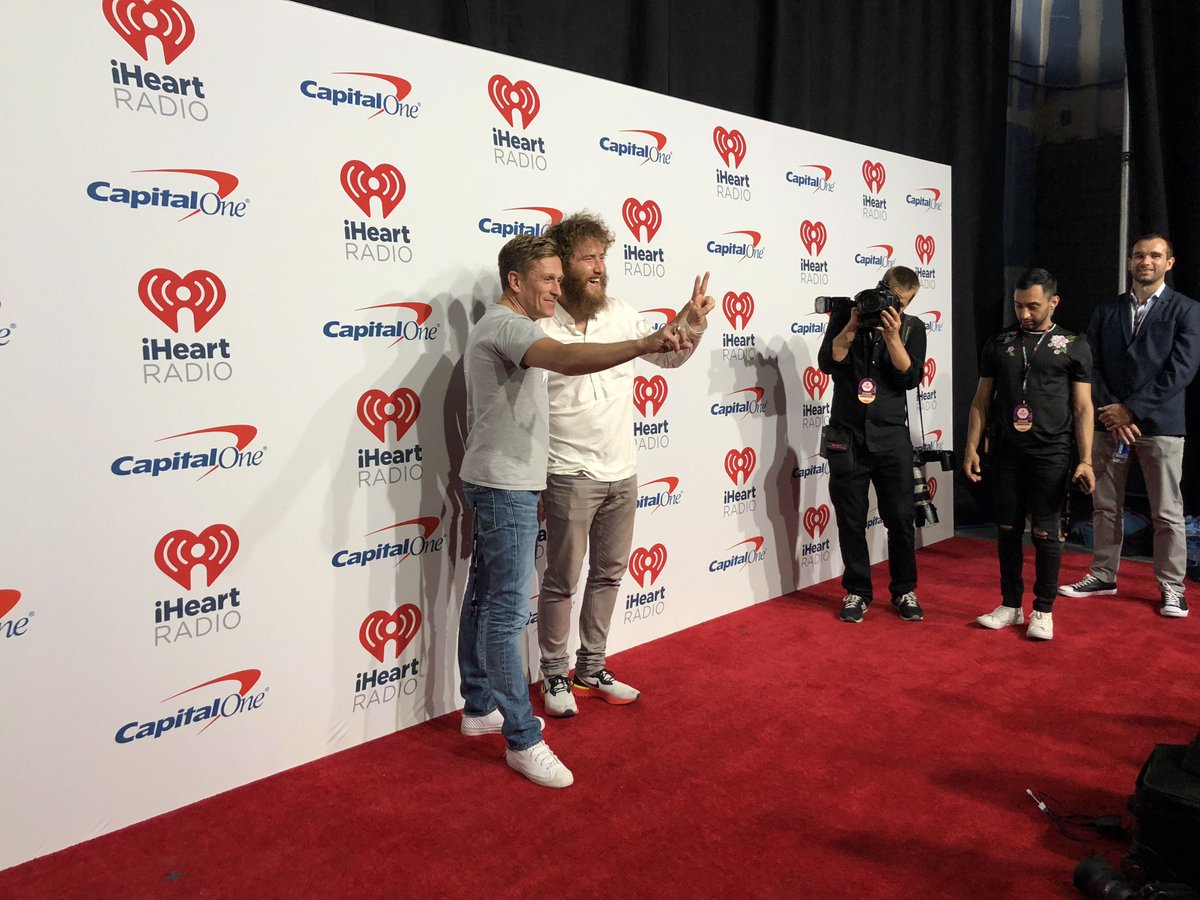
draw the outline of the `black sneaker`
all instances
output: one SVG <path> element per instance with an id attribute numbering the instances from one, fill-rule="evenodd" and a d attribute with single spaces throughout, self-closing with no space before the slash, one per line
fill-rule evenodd
<path id="1" fill-rule="evenodd" d="M 891 602 L 903 621 L 923 621 L 923 612 L 914 592 L 910 591 L 898 597 L 892 597 Z"/>
<path id="2" fill-rule="evenodd" d="M 861 623 L 870 602 L 856 594 L 849 594 L 843 599 L 840 617 L 841 621 L 855 623 Z"/>
<path id="3" fill-rule="evenodd" d="M 1116 582 L 1105 582 L 1090 573 L 1079 581 L 1072 584 L 1059 586 L 1058 593 L 1066 596 L 1075 597 L 1104 596 L 1115 595 L 1117 591 Z"/>
<path id="4" fill-rule="evenodd" d="M 1182 593 L 1169 588 L 1164 588 L 1161 593 L 1160 615 L 1167 617 L 1183 618 L 1188 616 L 1188 605 Z"/>

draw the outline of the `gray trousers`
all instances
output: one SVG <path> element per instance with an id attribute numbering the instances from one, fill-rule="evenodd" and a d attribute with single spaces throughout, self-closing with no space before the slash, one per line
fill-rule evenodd
<path id="1" fill-rule="evenodd" d="M 567 646 L 571 623 L 571 602 L 577 586 L 585 553 L 589 555 L 589 568 L 580 610 L 580 646 L 577 653 L 576 672 L 588 676 L 605 667 L 607 638 L 617 596 L 631 549 L 637 494 L 636 476 L 615 482 L 601 482 L 582 476 L 549 475 L 543 497 L 547 534 L 547 562 L 538 601 L 538 634 L 543 678 L 567 674 L 571 663 Z"/>
<path id="2" fill-rule="evenodd" d="M 1131 456 L 1136 455 L 1144 477 L 1154 530 L 1153 543 L 1154 571 L 1160 586 L 1182 593 L 1186 564 L 1186 537 L 1181 483 L 1185 438 L 1176 436 L 1143 436 L 1131 447 Z M 1093 495 L 1094 554 L 1090 573 L 1104 581 L 1115 582 L 1120 561 L 1124 530 L 1124 498 L 1130 463 L 1113 464 L 1112 457 L 1115 441 L 1107 432 L 1097 430 L 1092 451 L 1097 481 Z"/>

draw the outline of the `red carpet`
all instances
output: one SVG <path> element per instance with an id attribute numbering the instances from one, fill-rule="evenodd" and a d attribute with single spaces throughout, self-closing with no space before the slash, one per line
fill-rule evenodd
<path id="1" fill-rule="evenodd" d="M 1031 643 L 1020 630 L 984 631 L 972 619 L 999 604 L 994 543 L 958 538 L 920 552 L 924 623 L 902 623 L 883 598 L 859 626 L 838 622 L 834 611 L 842 592 L 836 581 L 771 601 L 618 655 L 611 662 L 619 677 L 644 689 L 640 702 L 618 708 L 587 700 L 574 720 L 548 722 L 547 739 L 576 775 L 576 786 L 563 791 L 537 788 L 504 766 L 502 738 L 462 738 L 457 713 L 0 873 L 0 896 L 8 898 L 526 896 L 653 897 L 1075 897 L 1070 875 L 1089 848 L 1063 839 L 1025 793 L 1026 787 L 1046 792 L 1080 813 L 1122 813 L 1140 766 L 1156 742 L 1186 743 L 1200 727 L 1196 689 L 1200 642 L 1196 619 L 1167 620 L 1157 616 L 1157 590 L 1147 564 L 1124 563 L 1119 597 L 1058 600 L 1053 642 Z M 1083 574 L 1087 558 L 1067 554 L 1063 580 Z"/>

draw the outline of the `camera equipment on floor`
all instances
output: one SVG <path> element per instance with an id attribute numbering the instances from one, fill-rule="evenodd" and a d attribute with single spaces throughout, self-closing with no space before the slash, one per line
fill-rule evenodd
<path id="1" fill-rule="evenodd" d="M 901 310 L 901 303 L 897 295 L 881 281 L 876 287 L 858 292 L 853 298 L 841 296 L 818 296 L 815 301 L 815 312 L 822 313 L 848 312 L 852 309 L 858 309 L 860 327 L 872 329 L 881 325 L 881 312 L 885 309 Z"/>
<path id="2" fill-rule="evenodd" d="M 1158 744 L 1143 766 L 1127 805 L 1136 820 L 1133 847 L 1121 860 L 1119 873 L 1101 857 L 1091 856 L 1080 862 L 1074 873 L 1074 885 L 1087 896 L 1097 898 L 1168 898 L 1200 900 L 1200 778 L 1200 737 L 1199 733 L 1191 745 Z"/>

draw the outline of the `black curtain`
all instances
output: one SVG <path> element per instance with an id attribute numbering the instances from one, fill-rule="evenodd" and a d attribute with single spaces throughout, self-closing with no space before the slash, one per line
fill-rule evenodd
<path id="1" fill-rule="evenodd" d="M 961 445 L 977 374 L 977 356 L 983 340 L 1001 327 L 1004 298 L 1002 212 L 1003 206 L 1010 0 L 608 0 L 590 5 L 552 0 L 304 0 L 314 6 L 493 51 L 607 79 L 683 99 L 952 166 L 953 242 L 952 307 L 956 340 L 953 353 L 955 433 Z M 955 492 L 960 519 L 978 520 L 972 492 Z"/>
<path id="2" fill-rule="evenodd" d="M 1126 57 L 1129 85 L 1132 200 L 1130 207 L 1131 240 L 1139 234 L 1153 232 L 1165 234 L 1172 240 L 1177 262 L 1168 279 L 1174 288 L 1193 298 L 1200 298 L 1200 68 L 1195 57 L 1200 35 L 1200 4 L 1192 0 L 1124 0 Z M 1189 514 L 1200 513 L 1200 441 L 1192 440 L 1186 450 L 1184 482 L 1185 506 Z M 1200 384 L 1194 381 L 1188 393 L 1188 423 L 1200 423 Z"/>

